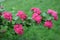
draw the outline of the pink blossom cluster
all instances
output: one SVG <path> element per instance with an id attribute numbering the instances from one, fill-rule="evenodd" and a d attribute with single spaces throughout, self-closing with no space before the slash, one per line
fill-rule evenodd
<path id="1" fill-rule="evenodd" d="M 22 24 L 15 24 L 14 27 L 15 32 L 20 35 L 21 35 L 25 32 L 24 31 Z"/>
<path id="2" fill-rule="evenodd" d="M 54 20 L 58 20 L 58 16 L 57 12 L 51 9 L 50 9 L 46 12 L 49 14 L 53 16 Z M 46 20 L 44 24 L 44 26 L 49 27 L 47 28 L 52 28 L 53 25 L 52 20 Z"/>
<path id="3" fill-rule="evenodd" d="M 8 20 L 11 21 L 12 21 L 12 14 L 9 12 L 3 12 L 3 17 Z"/>
<path id="4" fill-rule="evenodd" d="M 15 15 L 18 16 L 20 19 L 25 20 L 27 19 L 27 15 L 22 11 L 17 11 L 19 12 Z"/>
<path id="5" fill-rule="evenodd" d="M 58 20 L 58 16 L 57 12 L 51 9 L 50 9 L 46 12 L 49 14 L 53 16 L 54 18 L 54 20 Z"/>
<path id="6" fill-rule="evenodd" d="M 42 16 L 40 16 L 41 12 L 42 11 L 38 8 L 33 8 L 31 9 L 33 12 L 32 19 L 36 21 L 38 24 L 42 21 Z M 54 18 L 54 20 L 58 20 L 58 16 L 56 11 L 50 9 L 46 12 L 49 14 L 53 16 Z M 44 26 L 50 28 L 52 28 L 53 25 L 52 20 L 47 20 L 44 22 Z"/>
<path id="7" fill-rule="evenodd" d="M 39 8 L 33 8 L 31 9 L 33 12 L 32 19 L 36 21 L 38 24 L 41 23 L 42 17 L 41 15 L 40 17 L 41 11 Z"/>
<path id="8" fill-rule="evenodd" d="M 51 20 L 46 20 L 44 24 L 45 27 L 52 28 L 53 24 Z"/>
<path id="9" fill-rule="evenodd" d="M 40 24 L 43 18 L 41 15 L 41 10 L 38 8 L 31 8 L 32 12 L 33 10 L 32 18 L 33 20 L 39 24 Z M 22 35 L 24 32 L 23 25 L 21 24 L 15 24 L 14 26 L 14 30 L 17 34 Z M 17 16 L 23 21 L 27 19 L 27 15 L 23 12 L 25 11 L 20 11 L 20 9 L 16 15 Z M 56 11 L 50 9 L 46 12 L 49 14 L 53 16 L 54 20 L 58 20 L 58 15 Z M 12 13 L 8 12 L 4 11 L 6 12 L 2 12 L 4 13 L 2 14 L 4 18 L 10 21 L 12 21 Z M 44 26 L 48 28 L 52 28 L 53 25 L 52 20 L 45 20 L 44 25 Z"/>
<path id="10" fill-rule="evenodd" d="M 30 9 L 34 12 L 32 13 L 36 13 L 40 15 L 41 14 L 41 10 L 38 8 L 34 8 L 36 7 Z"/>

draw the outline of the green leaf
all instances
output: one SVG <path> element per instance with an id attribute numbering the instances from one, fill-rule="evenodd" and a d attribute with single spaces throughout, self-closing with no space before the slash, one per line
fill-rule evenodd
<path id="1" fill-rule="evenodd" d="M 15 21 L 18 20 L 19 17 L 15 17 L 14 19 Z"/>
<path id="2" fill-rule="evenodd" d="M 1 12 L 5 11 L 4 7 L 2 10 L 0 7 L 0 12 Z"/>
<path id="3" fill-rule="evenodd" d="M 8 26 L 3 26 L 2 25 L 1 30 L 7 30 Z"/>
<path id="4" fill-rule="evenodd" d="M 45 17 L 47 16 L 47 12 L 46 14 L 45 12 L 41 14 L 44 18 Z"/>
<path id="5" fill-rule="evenodd" d="M 52 17 L 47 17 L 47 20 L 52 20 Z"/>
<path id="6" fill-rule="evenodd" d="M 16 17 L 12 20 L 16 21 L 14 22 L 19 24 L 23 22 L 22 21 L 19 17 Z"/>
<path id="7" fill-rule="evenodd" d="M 15 21 L 12 21 L 12 24 L 15 24 Z"/>

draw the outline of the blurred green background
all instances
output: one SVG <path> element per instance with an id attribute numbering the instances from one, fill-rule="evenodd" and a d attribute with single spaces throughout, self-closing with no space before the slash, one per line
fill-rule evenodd
<path id="1" fill-rule="evenodd" d="M 7 32 L 7 35 L 3 35 L 2 33 L 2 36 L 4 37 L 0 38 L 0 40 L 60 40 L 60 18 L 56 21 L 54 21 L 54 25 L 52 29 L 48 30 L 49 29 L 42 27 L 44 26 L 39 25 L 37 26 L 35 25 L 28 28 L 26 27 L 24 27 L 25 31 L 24 35 L 21 36 L 17 35 L 13 35 L 12 32 L 13 32 L 12 29 Z M 58 12 L 58 17 L 60 17 L 60 0 L 6 0 L 2 2 L 0 2 L 0 5 L 4 6 L 4 7 L 6 10 L 7 11 L 13 12 L 12 13 L 14 16 L 12 17 L 15 17 L 15 13 L 16 14 L 18 10 L 26 11 L 25 12 L 26 14 L 31 17 L 32 14 L 31 9 L 33 7 L 35 7 L 40 8 L 42 12 L 47 12 L 48 9 L 52 9 Z M 30 30 L 27 30 L 28 29 Z"/>

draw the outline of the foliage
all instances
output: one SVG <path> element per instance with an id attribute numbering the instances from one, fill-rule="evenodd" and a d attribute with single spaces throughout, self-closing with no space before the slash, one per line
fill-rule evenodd
<path id="1" fill-rule="evenodd" d="M 25 30 L 23 35 L 21 36 L 16 34 L 14 31 L 14 29 L 13 29 L 13 25 L 11 25 L 11 23 L 9 23 L 9 20 L 7 24 L 9 23 L 10 24 L 10 26 L 7 26 L 5 25 L 6 23 L 3 26 L 2 25 L 0 26 L 1 27 L 1 30 L 0 30 L 0 38 L 1 40 L 60 40 L 60 32 L 59 32 L 60 30 L 59 30 L 60 27 L 59 26 L 59 23 L 60 21 L 59 21 L 60 19 L 57 22 L 52 21 L 54 22 L 54 27 L 51 30 L 49 30 L 47 28 L 43 27 L 42 23 L 38 25 L 38 24 L 33 23 L 34 24 L 28 27 L 28 26 L 23 26 L 24 30 Z M 36 1 L 35 0 L 26 0 L 27 1 L 23 0 L 21 1 L 21 0 L 18 0 L 16 1 L 16 0 L 8 0 L 2 3 L 1 3 L 5 8 L 6 11 L 9 11 L 12 12 L 13 15 L 13 18 L 16 18 L 15 14 L 16 14 L 19 9 L 24 10 L 27 13 L 27 15 L 31 17 L 32 14 L 31 14 L 30 9 L 31 7 L 38 7 L 38 8 L 41 8 L 42 11 L 46 12 L 47 10 L 46 9 L 51 8 L 59 12 L 59 8 L 60 8 L 59 6 L 59 1 L 58 1 L 57 0 L 55 1 L 55 0 L 49 0 L 49 1 L 47 0 L 48 2 L 46 3 L 46 1 L 43 0 L 36 0 Z M 3 19 L 3 18 L 0 20 L 2 22 L 2 20 L 4 20 L 5 21 L 5 19 Z M 12 22 L 12 24 L 14 24 L 15 23 L 15 21 Z M 45 13 L 43 13 L 44 15 L 43 16 L 45 16 Z M 47 5 L 50 5 L 47 7 Z M 5 32 L 6 29 L 7 31 Z M 20 5 L 19 3 L 21 3 Z M 52 1 L 52 4 L 51 1 Z M 13 3 L 13 2 L 15 2 Z M 53 6 L 53 5 L 55 5 Z M 27 6 L 25 7 L 25 6 Z M 26 22 L 24 24 L 26 23 Z M 31 23 L 29 22 L 29 23 Z M 56 5 L 57 5 L 57 6 Z M 57 7 L 58 7 L 58 8 Z M 49 17 L 49 16 L 48 16 Z M 49 18 L 50 19 L 50 18 Z M 19 21 L 18 21 L 19 22 Z M 3 24 L 3 23 L 2 23 Z M 2 31 L 1 30 L 2 30 Z M 57 39 L 56 39 L 57 38 Z"/>

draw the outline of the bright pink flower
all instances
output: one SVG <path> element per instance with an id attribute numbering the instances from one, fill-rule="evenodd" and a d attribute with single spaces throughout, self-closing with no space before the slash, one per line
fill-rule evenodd
<path id="1" fill-rule="evenodd" d="M 42 17 L 36 14 L 32 16 L 33 21 L 34 19 L 39 25 L 40 21 L 41 23 Z"/>
<path id="2" fill-rule="evenodd" d="M 12 21 L 12 14 L 9 12 L 3 12 L 3 17 L 8 20 L 11 21 Z"/>
<path id="3" fill-rule="evenodd" d="M 32 19 L 35 19 L 37 17 L 35 16 L 40 16 L 38 14 L 34 13 L 33 12 Z"/>
<path id="4" fill-rule="evenodd" d="M 53 12 L 52 15 L 54 18 L 54 20 L 58 20 L 58 16 L 57 12 Z"/>
<path id="5" fill-rule="evenodd" d="M 42 17 L 41 16 L 37 16 L 35 19 L 35 20 L 38 24 L 41 23 Z"/>
<path id="6" fill-rule="evenodd" d="M 44 26 L 50 28 L 52 28 L 53 24 L 51 20 L 47 20 L 46 22 L 45 20 Z"/>
<path id="7" fill-rule="evenodd" d="M 22 35 L 24 32 L 22 25 L 23 24 L 18 24 L 14 25 L 14 30 L 17 34 Z"/>
<path id="8" fill-rule="evenodd" d="M 21 18 L 23 20 L 27 19 L 27 15 L 22 11 L 18 11 L 17 16 Z"/>
<path id="9" fill-rule="evenodd" d="M 41 14 L 41 10 L 38 8 L 31 8 L 31 10 L 35 13 L 36 13 L 40 15 Z"/>
<path id="10" fill-rule="evenodd" d="M 48 14 L 52 14 L 53 12 L 52 8 L 51 10 L 50 8 L 47 12 Z"/>
<path id="11" fill-rule="evenodd" d="M 58 20 L 58 16 L 54 16 L 54 20 Z"/>
<path id="12" fill-rule="evenodd" d="M 20 16 L 24 14 L 26 14 L 22 11 L 17 11 L 19 12 L 15 15 Z"/>
<path id="13" fill-rule="evenodd" d="M 56 11 L 49 9 L 47 13 L 52 15 L 54 18 L 54 20 L 58 20 L 58 15 Z"/>

